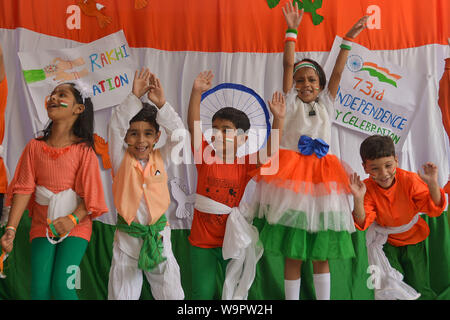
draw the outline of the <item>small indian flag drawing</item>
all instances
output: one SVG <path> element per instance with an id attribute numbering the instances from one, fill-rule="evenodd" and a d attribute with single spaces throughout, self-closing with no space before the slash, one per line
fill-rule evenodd
<path id="1" fill-rule="evenodd" d="M 395 87 L 397 87 L 397 81 L 402 78 L 400 75 L 392 73 L 386 68 L 381 67 L 376 64 L 377 63 L 369 62 L 364 62 L 361 69 L 358 71 L 365 71 L 369 72 L 370 76 L 375 77 L 381 82 L 383 82 L 391 85 Z"/>

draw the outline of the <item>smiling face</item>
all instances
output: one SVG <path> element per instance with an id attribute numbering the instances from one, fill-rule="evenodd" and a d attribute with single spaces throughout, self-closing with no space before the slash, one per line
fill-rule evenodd
<path id="1" fill-rule="evenodd" d="M 321 90 L 320 86 L 319 77 L 317 73 L 313 68 L 307 67 L 301 67 L 294 75 L 295 87 L 298 93 L 297 95 L 303 102 L 308 103 L 316 100 Z"/>
<path id="2" fill-rule="evenodd" d="M 396 169 L 398 165 L 398 158 L 395 156 L 390 156 L 386 157 L 383 157 L 372 160 L 366 160 L 363 164 L 366 173 L 369 174 L 372 179 L 381 187 L 386 189 L 392 186 L 395 178 Z"/>
<path id="3" fill-rule="evenodd" d="M 77 118 L 84 110 L 84 105 L 77 102 L 70 84 L 63 84 L 56 87 L 50 95 L 49 99 L 47 101 L 47 109 L 48 117 L 53 121 L 63 120 L 71 118 Z"/>
<path id="4" fill-rule="evenodd" d="M 154 145 L 158 142 L 161 132 L 156 130 L 149 122 L 145 121 L 132 121 L 125 137 L 125 141 L 128 145 L 128 152 L 134 157 L 138 160 L 148 160 L 150 154 L 153 150 Z"/>

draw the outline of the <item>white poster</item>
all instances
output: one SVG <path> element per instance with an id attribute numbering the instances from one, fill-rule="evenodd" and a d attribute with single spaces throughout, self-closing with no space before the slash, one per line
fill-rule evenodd
<path id="1" fill-rule="evenodd" d="M 397 151 L 401 150 L 412 124 L 416 111 L 425 99 L 424 79 L 426 75 L 417 74 L 417 72 L 403 69 L 396 65 L 385 61 L 375 53 L 360 45 L 353 43 L 342 76 L 334 105 L 335 111 L 333 118 L 334 123 L 369 135 L 379 134 L 392 137 Z M 340 50 L 341 38 L 336 37 L 332 49 L 325 65 L 325 70 L 328 80 Z"/>
<path id="2" fill-rule="evenodd" d="M 45 124 L 48 119 L 45 107 L 45 102 L 49 95 L 56 86 L 61 83 L 75 81 L 81 82 L 83 87 L 89 91 L 94 107 L 94 111 L 116 105 L 121 101 L 131 92 L 134 75 L 136 68 L 135 63 L 131 55 L 131 51 L 122 30 L 98 40 L 78 47 L 36 52 L 18 52 L 21 63 L 24 79 L 27 84 L 33 100 L 40 122 Z"/>

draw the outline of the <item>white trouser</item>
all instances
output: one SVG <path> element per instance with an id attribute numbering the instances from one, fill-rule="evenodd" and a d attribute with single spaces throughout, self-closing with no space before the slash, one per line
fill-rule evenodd
<path id="1" fill-rule="evenodd" d="M 258 245 L 259 234 L 256 228 L 246 219 L 251 220 L 251 210 L 246 203 L 242 203 L 237 207 L 232 208 L 201 195 L 196 194 L 195 207 L 199 211 L 212 214 L 230 214 L 227 220 L 222 249 L 222 255 L 225 260 L 232 259 L 227 265 L 225 278 L 222 295 L 222 300 L 243 300 L 247 299 L 249 290 L 255 277 L 256 271 L 256 264 L 263 254 L 263 250 L 262 246 Z"/>
<path id="2" fill-rule="evenodd" d="M 383 247 L 387 240 L 389 234 L 403 233 L 409 230 L 412 226 L 416 224 L 419 218 L 419 214 L 417 214 L 409 223 L 398 227 L 382 227 L 375 222 L 372 223 L 367 230 L 366 235 L 366 244 L 367 248 L 369 265 L 377 267 L 374 274 L 375 278 L 375 300 L 413 300 L 419 298 L 420 294 L 414 288 L 403 282 L 403 275 L 391 266 L 383 250 Z"/>
<path id="3" fill-rule="evenodd" d="M 142 273 L 144 273 L 150 285 L 152 294 L 155 300 L 180 300 L 184 299 L 184 292 L 181 283 L 180 270 L 177 262 L 173 254 L 171 244 L 171 231 L 168 225 L 160 233 L 163 237 L 163 256 L 168 259 L 157 265 L 152 271 L 144 271 L 138 268 L 138 259 L 143 240 L 138 238 L 133 237 L 124 232 L 117 230 L 115 239 L 113 245 L 113 254 L 111 267 L 109 275 L 108 292 L 108 300 L 138 300 L 141 294 L 143 279 Z M 126 248 L 130 248 L 133 243 L 135 250 L 126 253 Z M 125 245 L 124 242 L 130 242 Z"/>

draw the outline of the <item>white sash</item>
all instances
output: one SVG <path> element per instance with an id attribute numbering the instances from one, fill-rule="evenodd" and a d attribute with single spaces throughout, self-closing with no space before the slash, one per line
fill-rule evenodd
<path id="1" fill-rule="evenodd" d="M 251 209 L 248 204 L 242 203 L 237 207 L 232 208 L 202 195 L 196 194 L 195 207 L 199 211 L 212 214 L 229 214 L 227 221 L 222 250 L 224 260 L 232 259 L 227 265 L 224 285 L 222 295 L 222 300 L 243 300 L 248 298 L 248 291 L 255 277 L 256 271 L 256 264 L 263 254 L 263 250 L 262 246 L 258 244 L 259 236 L 257 228 L 247 221 L 246 218 L 251 220 Z"/>
<path id="2" fill-rule="evenodd" d="M 420 294 L 414 288 L 403 282 L 403 275 L 391 266 L 383 250 L 383 247 L 387 240 L 389 234 L 404 233 L 413 227 L 417 222 L 419 218 L 419 214 L 417 214 L 409 223 L 398 227 L 382 227 L 374 221 L 367 230 L 366 235 L 366 241 L 369 265 L 373 265 L 378 267 L 379 284 L 375 289 L 375 300 L 414 300 L 420 297 Z"/>
<path id="3" fill-rule="evenodd" d="M 81 199 L 72 189 L 68 189 L 60 192 L 56 194 L 52 192 L 46 188 L 42 186 L 37 186 L 35 192 L 35 200 L 38 204 L 48 206 L 47 216 L 48 220 L 53 221 L 60 217 L 66 216 L 71 213 L 73 213 L 80 203 Z M 58 243 L 62 241 L 67 237 L 69 233 L 62 237 L 57 241 L 54 240 L 49 237 L 48 226 L 46 232 L 48 241 L 53 244 Z"/>

